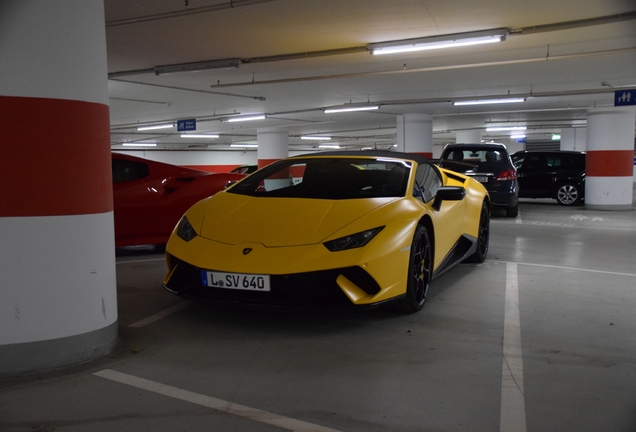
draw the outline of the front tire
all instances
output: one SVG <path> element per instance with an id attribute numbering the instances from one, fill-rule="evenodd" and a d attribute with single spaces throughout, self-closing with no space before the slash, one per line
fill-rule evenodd
<path id="1" fill-rule="evenodd" d="M 582 196 L 582 192 L 579 186 L 572 183 L 565 183 L 558 187 L 556 192 L 555 197 L 557 201 L 560 205 L 568 206 L 575 205 L 581 202 Z"/>
<path id="2" fill-rule="evenodd" d="M 427 229 L 423 226 L 419 225 L 416 230 L 411 247 L 407 282 L 406 295 L 402 298 L 392 303 L 393 309 L 406 313 L 413 313 L 421 310 L 427 299 L 433 271 L 433 249 Z"/>
<path id="3" fill-rule="evenodd" d="M 482 205 L 480 216 L 476 250 L 471 256 L 467 258 L 466 262 L 479 263 L 485 261 L 488 252 L 489 244 L 489 232 L 490 214 L 488 205 L 485 201 Z"/>

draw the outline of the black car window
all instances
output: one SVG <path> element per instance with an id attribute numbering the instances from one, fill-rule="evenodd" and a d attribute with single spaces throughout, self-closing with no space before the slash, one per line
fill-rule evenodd
<path id="1" fill-rule="evenodd" d="M 530 155 L 526 157 L 525 162 L 524 162 L 522 167 L 525 169 L 539 169 L 544 168 L 547 166 L 547 162 L 545 158 L 543 156 L 537 155 Z"/>
<path id="2" fill-rule="evenodd" d="M 563 163 L 561 164 L 565 167 L 570 168 L 584 169 L 585 165 L 585 161 L 584 157 L 578 157 L 574 155 L 565 155 L 562 157 Z"/>
<path id="3" fill-rule="evenodd" d="M 518 169 L 524 167 L 525 155 L 521 154 L 522 155 L 516 155 L 512 156 L 512 160 L 515 167 L 516 168 Z"/>
<path id="4" fill-rule="evenodd" d="M 438 171 L 431 165 L 419 164 L 416 172 L 415 185 L 413 195 L 424 202 L 427 202 L 434 198 L 438 190 L 442 183 L 442 180 Z"/>
<path id="5" fill-rule="evenodd" d="M 361 158 L 300 158 L 279 161 L 257 172 L 236 184 L 227 192 L 259 197 L 306 198 L 331 199 L 349 199 L 383 197 L 401 197 L 405 195 L 412 164 L 408 161 Z"/>
<path id="6" fill-rule="evenodd" d="M 548 155 L 546 158 L 546 162 L 548 167 L 559 167 L 562 165 L 562 161 L 560 156 L 558 155 Z"/>
<path id="7" fill-rule="evenodd" d="M 485 149 L 453 149 L 448 151 L 443 155 L 442 159 L 459 162 L 474 163 L 481 163 L 485 162 L 492 163 L 503 163 L 507 162 L 507 153 L 501 150 Z"/>
<path id="8" fill-rule="evenodd" d="M 117 159 L 112 159 L 112 172 L 113 184 L 121 183 L 135 180 L 147 177 L 149 174 L 148 164 L 142 162 Z"/>

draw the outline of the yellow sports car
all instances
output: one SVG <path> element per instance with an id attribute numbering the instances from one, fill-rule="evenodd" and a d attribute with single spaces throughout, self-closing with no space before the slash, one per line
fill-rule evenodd
<path id="1" fill-rule="evenodd" d="M 318 153 L 286 158 L 259 170 L 225 190 L 199 202 L 188 210 L 172 233 L 166 249 L 168 272 L 164 280 L 164 288 L 184 298 L 288 306 L 336 307 L 349 305 L 364 306 L 385 304 L 403 312 L 417 312 L 426 301 L 431 280 L 463 260 L 482 262 L 488 252 L 490 212 L 489 195 L 482 185 L 469 177 L 439 168 L 427 159 L 418 155 L 385 151 Z"/>

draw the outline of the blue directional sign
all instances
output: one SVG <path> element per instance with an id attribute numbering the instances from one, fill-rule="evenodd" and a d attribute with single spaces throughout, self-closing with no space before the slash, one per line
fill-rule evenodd
<path id="1" fill-rule="evenodd" d="M 615 92 L 615 101 L 614 106 L 621 106 L 636 105 L 636 90 L 619 90 Z"/>
<path id="2" fill-rule="evenodd" d="M 191 131 L 196 130 L 196 119 L 187 119 L 183 120 L 178 120 L 177 123 L 177 130 L 180 131 Z"/>

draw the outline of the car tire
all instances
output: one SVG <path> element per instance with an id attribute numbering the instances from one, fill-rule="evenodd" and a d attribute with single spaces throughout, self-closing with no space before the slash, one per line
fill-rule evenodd
<path id="1" fill-rule="evenodd" d="M 421 310 L 427 299 L 433 271 L 433 250 L 428 231 L 424 226 L 419 225 L 416 229 L 411 247 L 407 279 L 407 284 L 405 296 L 390 304 L 391 308 L 397 311 L 405 313 L 413 313 Z"/>
<path id="2" fill-rule="evenodd" d="M 558 187 L 555 194 L 555 198 L 560 205 L 568 206 L 575 205 L 580 203 L 582 199 L 582 192 L 581 187 L 573 183 L 564 183 Z"/>
<path id="3" fill-rule="evenodd" d="M 488 205 L 485 201 L 481 209 L 478 232 L 478 235 L 476 243 L 476 249 L 474 253 L 466 259 L 467 262 L 478 263 L 485 261 L 488 252 L 489 244 L 489 233 L 490 215 Z"/>
<path id="4" fill-rule="evenodd" d="M 518 215 L 518 204 L 517 202 L 514 206 L 510 206 L 506 208 L 506 216 L 512 218 L 516 218 Z"/>

